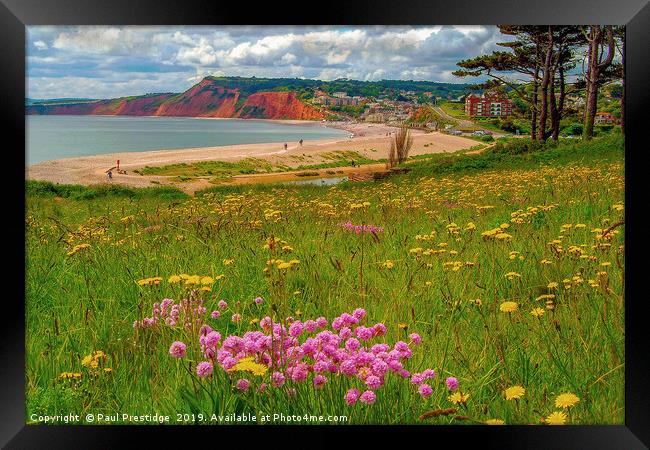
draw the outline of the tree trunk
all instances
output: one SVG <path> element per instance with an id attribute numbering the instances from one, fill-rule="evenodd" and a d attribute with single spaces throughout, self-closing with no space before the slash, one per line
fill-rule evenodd
<path id="1" fill-rule="evenodd" d="M 589 140 L 593 138 L 594 123 L 597 110 L 597 105 L 598 93 L 600 85 L 600 73 L 611 64 L 614 54 L 614 40 L 612 26 L 607 26 L 603 29 L 598 26 L 592 27 L 590 31 L 589 42 L 589 62 L 588 79 L 587 100 L 583 136 L 584 139 Z M 603 31 L 607 32 L 607 56 L 601 61 L 602 57 L 601 46 L 603 43 Z"/>
<path id="2" fill-rule="evenodd" d="M 590 140 L 593 136 L 594 122 L 597 109 L 598 79 L 599 77 L 598 58 L 599 58 L 598 52 L 600 44 L 600 32 L 599 27 L 592 27 L 590 32 L 589 47 L 589 57 L 587 77 L 588 79 L 588 86 L 586 92 L 586 100 L 583 139 Z"/>
<path id="3" fill-rule="evenodd" d="M 557 122 L 554 126 L 553 133 L 553 140 L 557 141 L 559 137 L 560 126 L 560 122 L 563 115 L 565 99 L 566 94 L 565 89 L 565 81 L 564 68 L 561 61 L 558 68 L 559 78 L 559 98 L 557 104 Z"/>
<path id="4" fill-rule="evenodd" d="M 541 84 L 541 100 L 538 135 L 539 140 L 546 140 L 546 125 L 548 110 L 548 91 L 551 78 L 551 66 L 553 51 L 553 34 L 552 27 L 549 25 L 548 38 L 544 66 L 544 75 Z"/>
<path id="5" fill-rule="evenodd" d="M 551 124 L 551 135 L 553 140 L 557 142 L 559 135 L 559 130 L 560 120 L 555 93 L 555 80 L 553 76 L 550 82 L 549 96 Z"/>
<path id="6" fill-rule="evenodd" d="M 531 101 L 531 140 L 534 141 L 537 139 L 537 107 L 538 91 L 539 69 L 539 57 L 540 49 L 539 38 L 537 38 L 536 54 L 533 81 L 533 89 Z"/>

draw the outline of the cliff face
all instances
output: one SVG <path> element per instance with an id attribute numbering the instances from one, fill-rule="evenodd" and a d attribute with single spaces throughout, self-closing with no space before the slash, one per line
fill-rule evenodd
<path id="1" fill-rule="evenodd" d="M 295 92 L 273 91 L 261 91 L 246 95 L 236 88 L 223 88 L 215 80 L 205 79 L 182 94 L 161 94 L 104 100 L 82 103 L 40 104 L 26 106 L 26 114 L 77 115 L 117 115 L 150 116 L 202 117 L 318 120 L 324 118 L 323 114 L 311 106 L 302 102 Z"/>
<path id="2" fill-rule="evenodd" d="M 324 118 L 323 114 L 299 100 L 295 92 L 258 92 L 247 97 L 242 107 L 238 112 L 238 117 L 245 118 L 265 118 L 315 120 Z"/>

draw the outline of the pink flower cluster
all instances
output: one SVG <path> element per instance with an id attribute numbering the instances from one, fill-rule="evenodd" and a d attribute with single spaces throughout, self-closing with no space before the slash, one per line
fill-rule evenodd
<path id="1" fill-rule="evenodd" d="M 420 373 L 411 374 L 404 365 L 412 356 L 411 345 L 420 345 L 421 337 L 414 333 L 409 336 L 410 342 L 398 341 L 392 346 L 380 340 L 387 332 L 385 324 L 363 325 L 366 314 L 365 309 L 359 308 L 350 313 L 344 313 L 332 320 L 330 328 L 326 317 L 303 321 L 288 318 L 283 324 L 275 322 L 268 316 L 260 320 L 259 325 L 262 330 L 245 332 L 242 336 L 232 335 L 222 340 L 221 334 L 205 324 L 200 327 L 199 344 L 204 360 L 196 365 L 196 374 L 202 378 L 210 376 L 217 364 L 225 371 L 231 370 L 242 358 L 252 358 L 257 363 L 267 366 L 268 371 L 257 391 L 262 392 L 270 387 L 275 388 L 293 389 L 287 383 L 309 383 L 316 389 L 322 389 L 333 375 L 343 375 L 352 385 L 343 398 L 349 406 L 358 402 L 369 405 L 375 403 L 377 396 L 376 392 L 384 386 L 388 376 L 394 376 L 403 379 L 410 379 L 412 384 L 417 385 L 420 395 L 426 398 L 432 394 L 432 388 L 423 382 L 436 376 L 432 369 L 427 369 Z M 182 358 L 185 354 L 185 344 L 178 341 L 173 343 L 169 351 L 172 356 Z M 249 389 L 251 382 L 246 379 L 238 379 L 234 387 L 243 392 Z"/>
<path id="2" fill-rule="evenodd" d="M 376 234 L 385 232 L 383 228 L 372 225 L 355 225 L 348 221 L 348 222 L 344 223 L 340 225 L 343 229 L 349 232 L 353 232 L 357 234 L 368 233 L 372 233 Z"/>
<path id="3" fill-rule="evenodd" d="M 180 323 L 184 325 L 186 329 L 190 329 L 193 323 L 201 323 L 202 317 L 206 314 L 207 310 L 203 305 L 203 299 L 193 295 L 188 299 L 183 299 L 178 303 L 174 303 L 174 300 L 167 298 L 163 299 L 161 303 L 154 303 L 151 317 L 146 317 L 141 320 L 134 321 L 133 328 L 150 328 L 161 322 L 168 326 L 173 327 Z"/>

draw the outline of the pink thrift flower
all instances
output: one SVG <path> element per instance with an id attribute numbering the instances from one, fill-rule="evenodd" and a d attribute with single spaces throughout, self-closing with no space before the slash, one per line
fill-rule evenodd
<path id="1" fill-rule="evenodd" d="M 359 398 L 360 394 L 358 389 L 349 389 L 346 394 L 345 396 L 345 400 L 348 405 L 352 405 L 356 403 Z"/>
<path id="2" fill-rule="evenodd" d="M 367 386 L 371 389 L 376 389 L 380 388 L 383 384 L 383 382 L 380 377 L 373 375 L 371 375 L 367 377 L 365 381 Z"/>
<path id="3" fill-rule="evenodd" d="M 422 376 L 426 379 L 430 379 L 435 378 L 436 374 L 434 370 L 432 369 L 427 369 L 422 372 Z"/>
<path id="4" fill-rule="evenodd" d="M 267 331 L 271 328 L 271 325 L 272 321 L 270 317 L 266 316 L 259 322 L 260 327 L 264 330 Z"/>
<path id="5" fill-rule="evenodd" d="M 216 319 L 220 317 L 220 312 L 217 310 L 213 311 L 212 310 L 211 317 L 214 319 Z"/>
<path id="6" fill-rule="evenodd" d="M 218 303 L 218 307 L 223 311 L 223 310 L 227 309 L 228 305 L 227 304 L 224 300 L 220 300 Z"/>
<path id="7" fill-rule="evenodd" d="M 419 392 L 422 397 L 426 398 L 432 395 L 433 391 L 431 387 L 427 384 L 421 384 L 418 389 Z"/>
<path id="8" fill-rule="evenodd" d="M 321 388 L 327 381 L 327 377 L 324 376 L 319 374 L 320 375 L 315 376 L 313 382 L 315 388 Z"/>
<path id="9" fill-rule="evenodd" d="M 409 336 L 410 340 L 416 345 L 417 345 L 421 344 L 422 340 L 421 336 L 419 334 L 415 333 L 411 333 Z"/>
<path id="10" fill-rule="evenodd" d="M 365 309 L 359 308 L 358 308 L 354 310 L 353 315 L 356 319 L 361 320 L 366 316 L 366 312 Z"/>
<path id="11" fill-rule="evenodd" d="M 177 358 L 182 358 L 185 356 L 186 352 L 186 347 L 187 347 L 185 343 L 178 341 L 176 341 L 170 345 L 169 353 L 174 357 Z"/>
<path id="12" fill-rule="evenodd" d="M 352 337 L 352 330 L 348 327 L 344 327 L 340 330 L 339 335 L 342 339 L 347 339 L 351 337 Z"/>
<path id="13" fill-rule="evenodd" d="M 257 305 L 261 305 L 263 303 L 263 299 L 261 297 L 257 297 L 254 299 L 254 303 Z"/>
<path id="14" fill-rule="evenodd" d="M 245 379 L 239 379 L 236 383 L 236 388 L 239 390 L 243 392 L 247 391 L 250 385 L 250 384 L 249 380 Z"/>
<path id="15" fill-rule="evenodd" d="M 328 323 L 327 319 L 324 317 L 321 317 L 317 318 L 316 322 L 319 328 L 323 329 L 323 328 L 327 327 Z"/>
<path id="16" fill-rule="evenodd" d="M 205 361 L 204 361 L 197 364 L 196 371 L 197 375 L 201 378 L 203 378 L 212 374 L 213 372 L 213 367 L 212 363 Z"/>
<path id="17" fill-rule="evenodd" d="M 238 323 L 242 321 L 241 315 L 236 313 L 232 315 L 231 319 L 233 323 Z"/>
<path id="18" fill-rule="evenodd" d="M 360 344 L 358 340 L 354 338 L 350 338 L 346 341 L 345 345 L 346 349 L 350 350 L 348 351 L 353 351 L 357 350 L 360 346 Z"/>
<path id="19" fill-rule="evenodd" d="M 353 360 L 349 359 L 345 361 L 340 365 L 340 370 L 344 375 L 351 376 L 355 375 L 357 371 L 356 366 L 356 365 Z"/>
<path id="20" fill-rule="evenodd" d="M 296 321 L 291 324 L 289 328 L 289 332 L 290 336 L 295 337 L 297 337 L 301 335 L 303 331 L 303 325 L 300 321 Z"/>
<path id="21" fill-rule="evenodd" d="M 304 323 L 305 329 L 307 332 L 311 333 L 315 332 L 318 326 L 317 322 L 312 320 L 309 320 Z"/>
<path id="22" fill-rule="evenodd" d="M 275 387 L 281 387 L 285 382 L 285 376 L 280 372 L 277 371 L 272 374 L 271 378 L 272 384 Z"/>
<path id="23" fill-rule="evenodd" d="M 379 323 L 374 325 L 372 329 L 375 336 L 383 336 L 386 334 L 387 330 L 386 326 L 381 323 Z"/>
<path id="24" fill-rule="evenodd" d="M 448 390 L 453 392 L 457 390 L 459 386 L 459 384 L 457 378 L 453 377 L 448 377 L 445 382 Z"/>
<path id="25" fill-rule="evenodd" d="M 365 341 L 369 340 L 374 337 L 374 332 L 372 328 L 368 328 L 363 326 L 358 326 L 355 331 L 357 338 L 358 338 Z"/>
<path id="26" fill-rule="evenodd" d="M 411 376 L 411 383 L 417 385 L 421 385 L 419 384 L 423 383 L 424 379 L 421 374 L 417 373 Z"/>
<path id="27" fill-rule="evenodd" d="M 368 390 L 361 394 L 361 395 L 359 399 L 362 403 L 370 405 L 375 403 L 376 399 L 376 394 L 372 391 Z"/>

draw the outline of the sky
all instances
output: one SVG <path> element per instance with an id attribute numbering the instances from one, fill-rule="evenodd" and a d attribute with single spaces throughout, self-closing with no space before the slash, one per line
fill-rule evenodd
<path id="1" fill-rule="evenodd" d="M 464 83 L 479 80 L 458 78 L 452 75 L 458 61 L 500 49 L 496 44 L 510 39 L 493 26 L 441 26 L 419 27 L 389 26 L 302 26 L 196 26 L 192 27 L 30 26 L 27 33 L 27 97 L 34 99 L 61 98 L 110 98 L 156 92 L 183 92 L 207 75 L 226 76 L 293 77 L 326 80 L 345 78 L 370 81 L 383 79 L 420 80 Z"/>

